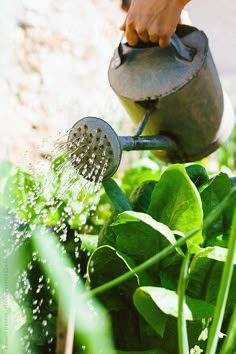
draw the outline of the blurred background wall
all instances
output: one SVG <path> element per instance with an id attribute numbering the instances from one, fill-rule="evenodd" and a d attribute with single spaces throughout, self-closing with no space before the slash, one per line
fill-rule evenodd
<path id="1" fill-rule="evenodd" d="M 104 118 L 118 129 L 119 133 L 130 131 L 132 135 L 133 127 L 109 86 L 107 78 L 107 71 L 110 59 L 121 36 L 119 28 L 126 14 L 120 9 L 121 2 L 116 0 L 9 0 L 0 2 L 0 118 L 1 125 L 0 132 L 0 159 L 8 158 L 17 163 L 26 166 L 30 164 L 35 165 L 39 162 L 47 164 L 47 157 L 50 157 L 53 146 L 60 134 L 65 134 L 74 122 L 86 115 L 92 115 Z M 228 0 L 224 3 L 211 0 L 201 1 L 193 0 L 186 7 L 195 26 L 205 31 L 209 38 L 210 46 L 212 52 L 223 83 L 227 88 L 229 94 L 234 100 L 236 89 L 235 79 L 236 75 L 235 61 L 236 57 L 236 33 L 235 29 L 236 1 Z"/>

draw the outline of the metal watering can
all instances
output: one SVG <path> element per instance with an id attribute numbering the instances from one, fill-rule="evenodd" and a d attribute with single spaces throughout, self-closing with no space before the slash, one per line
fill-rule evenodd
<path id="1" fill-rule="evenodd" d="M 176 32 L 171 39 L 171 44 L 165 48 L 161 48 L 157 44 L 140 42 L 137 46 L 132 47 L 122 40 L 118 46 L 110 63 L 108 74 L 110 84 L 131 118 L 138 126 L 135 136 L 119 137 L 109 124 L 98 118 L 90 117 L 84 118 L 76 123 L 72 128 L 68 138 L 70 154 L 74 153 L 73 160 L 78 172 L 88 179 L 97 181 L 91 169 L 95 162 L 91 158 L 91 153 L 98 161 L 104 154 L 107 166 L 102 176 L 103 180 L 112 176 L 119 166 L 123 150 L 152 150 L 162 160 L 169 162 L 191 162 L 204 158 L 217 149 L 230 136 L 234 123 L 234 111 L 227 95 L 223 92 L 215 65 L 210 52 L 206 35 L 194 27 L 178 24 Z M 75 155 L 76 148 L 72 143 L 81 139 L 91 148 L 82 161 L 80 149 Z M 85 166 L 86 170 L 81 167 L 81 160 Z M 87 172 L 81 173 L 82 169 Z"/>

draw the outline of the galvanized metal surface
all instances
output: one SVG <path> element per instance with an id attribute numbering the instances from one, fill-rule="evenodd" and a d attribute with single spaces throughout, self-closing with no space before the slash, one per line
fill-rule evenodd
<path id="1" fill-rule="evenodd" d="M 86 117 L 75 123 L 75 124 L 71 129 L 68 136 L 68 154 L 73 166 L 82 177 L 93 182 L 97 183 L 112 177 L 119 167 L 123 150 L 127 151 L 138 150 L 150 150 L 167 151 L 171 154 L 173 151 L 176 156 L 176 145 L 172 139 L 164 136 L 159 136 L 155 137 L 151 136 L 118 136 L 111 126 L 102 119 L 94 117 Z"/>
<path id="2" fill-rule="evenodd" d="M 109 78 L 111 86 L 118 96 L 133 121 L 139 125 L 145 113 L 151 109 L 153 110 L 145 129 L 145 134 L 155 136 L 162 135 L 173 138 L 178 147 L 178 154 L 156 153 L 161 159 L 171 162 L 188 162 L 198 160 L 208 155 L 217 149 L 228 137 L 234 124 L 234 114 L 228 98 L 223 93 L 218 75 L 208 44 L 206 35 L 201 31 L 189 26 L 182 25 L 177 28 L 184 45 L 197 50 L 192 62 L 178 58 L 170 45 L 165 49 L 151 46 L 147 48 L 132 47 L 123 45 L 123 56 L 122 63 L 116 70 L 111 62 L 116 59 L 117 51 L 111 61 L 109 72 Z"/>

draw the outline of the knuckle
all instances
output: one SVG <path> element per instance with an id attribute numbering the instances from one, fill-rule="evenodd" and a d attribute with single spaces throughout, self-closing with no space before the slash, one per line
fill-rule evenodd
<path id="1" fill-rule="evenodd" d="M 135 21 L 131 16 L 127 16 L 126 23 L 126 27 L 131 28 L 135 28 Z"/>
<path id="2" fill-rule="evenodd" d="M 137 26 L 136 29 L 136 33 L 137 31 L 138 35 L 141 35 L 145 33 L 146 31 L 146 29 L 145 28 L 141 26 Z"/>
<path id="3" fill-rule="evenodd" d="M 158 39 L 158 35 L 157 32 L 151 31 L 149 31 L 149 36 L 150 38 L 156 40 L 154 39 Z"/>
<path id="4" fill-rule="evenodd" d="M 161 37 L 169 37 L 169 32 L 166 28 L 162 27 L 161 26 L 158 30 L 158 36 Z"/>

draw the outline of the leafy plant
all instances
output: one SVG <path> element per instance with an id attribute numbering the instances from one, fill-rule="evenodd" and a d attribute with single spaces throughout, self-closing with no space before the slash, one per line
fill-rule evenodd
<path id="1" fill-rule="evenodd" d="M 236 190 L 228 176 L 222 173 L 209 179 L 204 168 L 194 165 L 185 169 L 180 165 L 173 165 L 164 172 L 158 182 L 151 184 L 151 193 L 147 183 L 147 197 L 145 193 L 145 182 L 140 185 L 130 197 L 134 211 L 124 211 L 118 215 L 114 214 L 106 229 L 105 233 L 112 234 L 112 238 L 104 236 L 104 231 L 100 235 L 100 245 L 91 256 L 88 266 L 89 282 L 92 289 L 92 294 L 96 294 L 107 309 L 112 319 L 115 342 L 118 349 L 128 352 L 137 350 L 142 351 L 153 351 L 157 349 L 165 353 L 175 353 L 178 346 L 177 320 L 183 313 L 182 328 L 184 332 L 183 322 L 187 321 L 186 334 L 182 342 L 180 353 L 187 352 L 186 340 L 193 350 L 202 347 L 205 351 L 206 343 L 200 339 L 202 331 L 206 331 L 210 328 L 214 312 L 216 317 L 220 306 L 217 299 L 221 276 L 228 253 L 227 249 L 236 197 Z M 232 275 L 228 274 L 227 278 L 231 286 L 223 312 L 222 323 L 222 330 L 226 331 L 227 324 L 235 302 L 235 293 L 236 271 Z M 181 293 L 179 283 L 181 279 L 181 264 L 189 257 L 185 270 L 186 284 L 186 296 L 182 296 L 182 301 L 178 306 L 178 299 Z M 174 247 L 187 234 L 196 229 L 185 247 Z M 172 254 L 166 254 L 164 258 L 158 256 L 167 248 L 173 246 Z M 231 240 L 235 251 L 235 227 L 233 224 L 231 234 Z M 116 194 L 115 206 L 123 204 L 123 198 Z M 145 209 L 146 213 L 140 212 L 140 205 L 145 205 Z M 230 263 L 233 270 L 235 262 L 232 257 Z M 213 332 L 218 339 L 219 332 Z M 168 341 L 171 332 L 172 342 Z M 122 334 L 118 328 L 123 328 Z M 112 201 L 112 192 L 109 197 Z"/>
<path id="2" fill-rule="evenodd" d="M 66 351 L 77 353 L 112 353 L 149 354 L 200 353 L 204 350 L 207 354 L 220 353 L 230 353 L 235 351 L 235 309 L 236 277 L 235 265 L 236 237 L 236 212 L 234 213 L 236 194 L 235 178 L 222 173 L 212 176 L 201 165 L 195 164 L 185 167 L 177 164 L 166 168 L 158 169 L 153 161 L 146 158 L 134 167 L 126 171 L 122 180 L 107 180 L 101 190 L 82 190 L 86 186 L 66 166 L 65 156 L 59 156 L 52 164 L 50 176 L 36 177 L 5 161 L 0 166 L 0 222 L 1 261 L 8 264 L 7 289 L 3 289 L 6 276 L 2 273 L 0 291 L 11 295 L 11 307 L 19 309 L 18 322 L 11 338 L 13 343 L 9 351 L 40 353 Z M 93 198 L 93 213 L 89 212 Z M 107 313 L 110 317 L 112 328 L 111 332 Z"/>

